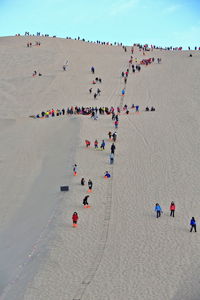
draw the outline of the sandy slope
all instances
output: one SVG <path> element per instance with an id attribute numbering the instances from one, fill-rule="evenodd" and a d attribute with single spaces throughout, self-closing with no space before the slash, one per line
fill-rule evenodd
<path id="1" fill-rule="evenodd" d="M 199 299 L 198 279 L 200 264 L 198 254 L 200 247 L 199 234 L 189 233 L 189 220 L 194 215 L 198 221 L 200 208 L 199 199 L 199 184 L 200 170 L 198 161 L 199 155 L 199 69 L 200 57 L 198 52 L 194 53 L 192 58 L 188 58 L 188 52 L 154 52 L 153 57 L 162 57 L 162 64 L 154 64 L 148 67 L 143 67 L 140 73 L 129 74 L 124 104 L 155 105 L 156 113 L 145 112 L 120 117 L 115 166 L 110 168 L 108 160 L 110 144 L 107 140 L 107 132 L 114 128 L 110 117 L 102 117 L 96 122 L 87 117 L 70 117 L 45 120 L 33 120 L 26 118 L 27 115 L 39 112 L 44 109 L 75 105 L 93 105 L 94 101 L 88 93 L 89 84 L 93 78 L 89 71 L 91 65 L 95 65 L 97 71 L 96 75 L 102 77 L 102 96 L 95 102 L 99 105 L 119 105 L 121 98 L 120 94 L 123 83 L 119 73 L 126 68 L 130 54 L 117 47 L 100 46 L 74 41 L 46 38 L 41 39 L 42 44 L 40 48 L 26 49 L 26 42 L 32 38 L 15 37 L 0 39 L 0 53 L 4 58 L 0 67 L 1 135 L 2 146 L 0 150 L 1 168 L 1 243 L 11 248 L 10 255 L 19 252 L 10 263 L 9 253 L 2 246 L 0 255 L 6 275 L 1 278 L 2 289 L 7 287 L 4 299 L 80 299 L 84 300 L 109 299 L 157 299 Z M 81 176 L 94 181 L 94 190 L 90 197 L 91 209 L 85 210 L 81 205 L 83 196 L 87 193 L 87 187 L 80 187 Z M 85 137 L 92 141 L 105 138 L 107 143 L 105 153 L 84 148 Z M 71 228 L 71 215 L 76 210 L 80 214 L 79 228 L 75 229 Z M 154 203 L 159 202 L 165 212 L 158 221 L 153 212 Z M 66 182 L 70 183 L 70 192 L 62 196 L 58 191 L 59 185 Z M 172 200 L 177 204 L 177 210 L 175 219 L 169 218 L 169 205 Z M 20 262 L 23 266 L 19 279 L 11 284 L 10 270 L 13 265 L 13 278 L 19 273 L 17 266 Z M 78 163 L 78 177 L 71 177 L 71 167 L 74 162 Z M 108 169 L 113 173 L 112 181 L 103 180 L 103 172 Z M 43 78 L 34 78 L 30 76 L 34 69 L 43 72 Z M 70 62 L 68 72 L 62 72 L 61 66 L 67 58 Z M 13 235 L 17 236 L 20 246 L 13 242 Z M 31 252 L 31 260 L 27 263 L 27 256 Z M 22 231 L 23 224 L 27 224 L 27 230 Z M 134 57 L 142 56 L 137 52 Z M 12 183 L 13 189 L 9 188 Z"/>

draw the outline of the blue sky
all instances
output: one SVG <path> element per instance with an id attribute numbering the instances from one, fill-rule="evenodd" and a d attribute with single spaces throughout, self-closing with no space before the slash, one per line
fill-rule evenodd
<path id="1" fill-rule="evenodd" d="M 151 43 L 160 46 L 182 46 L 185 48 L 188 46 L 200 46 L 200 0 L 95 0 L 36 0 L 32 1 L 16 0 L 0 0 L 0 36 L 14 35 L 16 33 L 24 34 L 25 31 L 32 33 L 40 32 L 61 37 L 71 36 L 73 38 L 79 36 L 88 40 L 115 41 L 130 45 L 137 42 L 144 43 Z"/>

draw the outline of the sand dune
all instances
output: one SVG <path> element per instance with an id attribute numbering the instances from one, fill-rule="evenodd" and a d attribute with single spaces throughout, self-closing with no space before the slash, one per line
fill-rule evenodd
<path id="1" fill-rule="evenodd" d="M 78 41 L 40 37 L 41 47 L 26 48 L 26 43 L 30 41 L 35 42 L 36 37 L 8 37 L 0 39 L 0 53 L 2 60 L 0 67 L 0 131 L 1 145 L 0 150 L 1 188 L 0 216 L 1 266 L 0 286 L 2 299 L 73 299 L 90 300 L 117 299 L 160 300 L 199 299 L 198 279 L 200 263 L 198 256 L 200 245 L 198 226 L 200 206 L 199 201 L 199 180 L 200 176 L 199 157 L 199 69 L 200 57 L 198 51 L 192 53 L 194 57 L 189 57 L 189 51 L 173 52 L 156 50 L 147 53 L 145 57 L 162 57 L 162 64 L 154 63 L 147 67 L 142 66 L 141 73 L 129 74 L 125 96 L 122 101 L 121 92 L 124 84 L 120 74 L 127 68 L 130 55 L 130 47 L 126 54 L 121 47 L 97 45 Z M 46 110 L 78 105 L 82 106 L 117 106 L 121 104 L 140 105 L 141 111 L 147 105 L 157 107 L 155 112 L 132 113 L 120 116 L 115 161 L 113 166 L 109 165 L 110 143 L 107 138 L 108 131 L 114 131 L 114 126 L 110 116 L 100 116 L 97 122 L 87 116 L 63 116 L 46 119 L 32 119 L 27 116 Z M 101 96 L 95 101 L 88 91 L 94 78 L 90 71 L 92 64 L 96 70 L 95 76 L 102 77 Z M 80 185 L 81 176 L 87 180 L 91 178 L 94 184 L 94 189 L 89 198 L 91 209 L 82 208 L 82 199 L 87 193 L 87 188 Z M 85 138 L 93 142 L 96 138 L 100 141 L 106 139 L 106 151 L 95 151 L 93 147 L 86 149 L 84 144 Z M 71 216 L 74 211 L 78 212 L 80 218 L 78 228 L 74 229 L 71 225 Z M 154 206 L 157 201 L 165 211 L 160 219 L 155 219 Z M 193 215 L 197 219 L 197 233 L 189 233 L 189 222 Z M 174 219 L 169 217 L 169 204 L 174 200 L 178 209 Z M 61 194 L 58 187 L 65 184 L 70 185 L 70 192 Z M 72 177 L 72 165 L 78 163 L 78 177 Z M 103 174 L 108 169 L 112 175 L 111 180 L 103 180 Z M 66 72 L 61 71 L 66 58 L 70 62 Z M 34 70 L 42 73 L 42 77 L 31 77 Z M 144 58 L 137 49 L 134 53 L 134 58 Z"/>

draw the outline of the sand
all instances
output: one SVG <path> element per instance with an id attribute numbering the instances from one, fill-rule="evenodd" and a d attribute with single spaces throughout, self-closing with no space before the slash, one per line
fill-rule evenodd
<path id="1" fill-rule="evenodd" d="M 0 39 L 0 53 L 2 60 L 0 67 L 0 136 L 1 140 L 0 155 L 0 196 L 0 233 L 1 249 L 0 254 L 1 264 L 0 289 L 2 299 L 25 299 L 110 300 L 119 299 L 158 300 L 200 299 L 198 280 L 200 273 L 200 261 L 198 257 L 200 246 L 198 227 L 200 207 L 199 198 L 199 180 L 200 176 L 199 157 L 199 66 L 200 60 L 199 51 L 191 51 L 194 57 L 189 57 L 189 51 L 173 52 L 156 50 L 147 54 L 146 57 L 162 57 L 162 64 L 155 63 L 147 67 L 142 66 L 141 72 L 129 75 L 123 104 L 138 104 L 143 110 L 147 104 L 156 108 L 156 112 L 144 112 L 120 116 L 114 166 L 109 165 L 110 143 L 107 138 L 108 131 L 114 131 L 114 126 L 110 116 L 100 116 L 97 122 L 86 116 L 68 116 L 45 119 L 32 119 L 27 116 L 52 108 L 61 108 L 73 105 L 93 106 L 118 106 L 121 101 L 121 90 L 124 85 L 120 73 L 126 70 L 131 53 L 129 47 L 126 54 L 121 47 L 98 45 L 77 41 L 54 38 L 40 38 L 41 47 L 26 48 L 26 42 L 38 40 L 34 37 L 6 37 Z M 103 81 L 100 87 L 102 94 L 95 102 L 88 92 L 94 77 L 90 72 L 91 65 L 95 66 L 97 76 L 101 77 Z M 89 199 L 92 208 L 83 209 L 82 200 L 87 193 L 87 186 L 83 187 L 79 183 L 82 177 L 93 180 L 94 188 Z M 85 138 L 93 142 L 96 138 L 100 141 L 106 139 L 106 151 L 95 151 L 93 147 L 86 149 L 84 143 Z M 164 212 L 160 219 L 155 219 L 154 206 L 157 201 L 162 207 Z M 74 210 L 80 214 L 78 228 L 72 228 L 71 217 Z M 197 233 L 189 233 L 189 221 L 193 215 L 197 221 Z M 169 216 L 169 204 L 174 200 L 177 207 L 174 219 Z M 70 186 L 70 192 L 60 194 L 59 187 L 66 184 Z M 74 163 L 78 163 L 78 176 L 73 178 L 72 167 Z M 111 180 L 103 180 L 105 170 L 110 170 L 112 176 Z M 61 71 L 66 58 L 70 62 L 66 72 Z M 31 74 L 35 70 L 42 73 L 42 77 L 32 78 Z M 133 57 L 144 58 L 141 52 L 136 51 Z"/>

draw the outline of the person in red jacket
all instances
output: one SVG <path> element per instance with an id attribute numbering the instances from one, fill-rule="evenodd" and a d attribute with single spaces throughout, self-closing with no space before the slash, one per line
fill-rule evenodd
<path id="1" fill-rule="evenodd" d="M 72 216 L 73 226 L 73 227 L 77 227 L 77 223 L 79 218 L 77 212 L 74 212 Z"/>
<path id="2" fill-rule="evenodd" d="M 174 217 L 174 213 L 176 209 L 176 207 L 174 203 L 175 202 L 171 202 L 170 207 L 170 216 Z"/>

